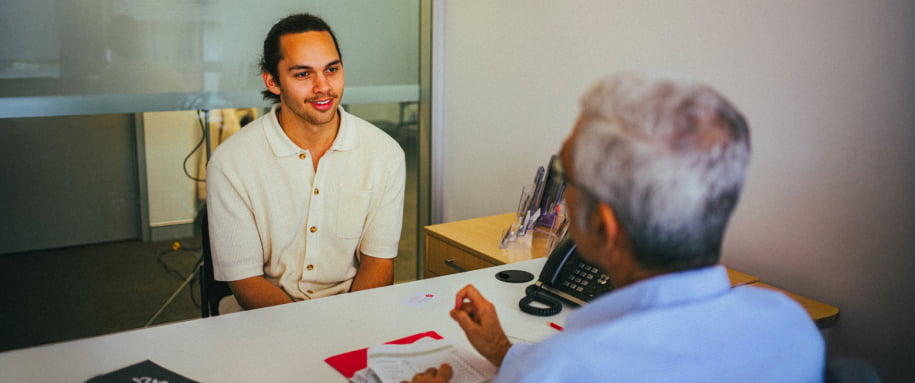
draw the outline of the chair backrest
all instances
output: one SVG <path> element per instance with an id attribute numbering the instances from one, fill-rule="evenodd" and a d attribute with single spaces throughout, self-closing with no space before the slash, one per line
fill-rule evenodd
<path id="1" fill-rule="evenodd" d="M 858 358 L 842 357 L 835 357 L 827 360 L 825 372 L 825 383 L 880 383 L 881 381 L 873 367 L 866 362 Z"/>
<path id="2" fill-rule="evenodd" d="M 202 213 L 201 226 L 203 263 L 199 271 L 199 276 L 201 296 L 201 314 L 203 318 L 219 315 L 219 303 L 222 298 L 232 294 L 231 290 L 226 282 L 218 281 L 214 280 L 214 275 L 210 245 L 208 220 L 205 208 Z"/>

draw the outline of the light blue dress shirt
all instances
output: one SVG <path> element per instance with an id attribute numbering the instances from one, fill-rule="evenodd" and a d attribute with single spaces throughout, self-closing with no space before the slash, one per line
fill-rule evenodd
<path id="1" fill-rule="evenodd" d="M 496 382 L 822 382 L 825 353 L 822 336 L 806 312 L 794 301 L 782 294 L 749 286 L 731 288 L 725 267 L 717 266 L 696 270 L 660 275 L 611 292 L 570 314 L 563 332 L 534 345 L 523 343 L 516 344 L 507 352 Z"/>

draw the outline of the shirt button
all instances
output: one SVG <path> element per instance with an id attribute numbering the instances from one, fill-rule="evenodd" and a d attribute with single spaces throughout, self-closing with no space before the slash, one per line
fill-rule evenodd
<path id="1" fill-rule="evenodd" d="M 310 229 L 310 232 L 315 233 L 317 231 L 317 227 L 316 226 L 312 226 Z"/>
<path id="2" fill-rule="evenodd" d="M 307 290 L 306 292 L 309 294 L 314 294 L 314 291 L 312 290 Z"/>
<path id="3" fill-rule="evenodd" d="M 306 266 L 306 268 L 309 272 L 310 271 L 314 269 L 314 265 L 310 264 Z"/>
<path id="4" fill-rule="evenodd" d="M 317 188 L 315 188 L 313 192 L 316 195 L 320 194 L 319 193 L 319 189 Z"/>
<path id="5" fill-rule="evenodd" d="M 304 153 L 300 153 L 299 156 L 299 158 L 303 160 L 307 158 L 307 155 Z"/>

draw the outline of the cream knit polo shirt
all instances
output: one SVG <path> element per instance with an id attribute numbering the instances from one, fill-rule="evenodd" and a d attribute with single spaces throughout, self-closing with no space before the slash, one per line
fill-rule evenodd
<path id="1" fill-rule="evenodd" d="M 341 121 L 336 140 L 321 159 L 315 172 L 309 152 L 298 147 L 284 134 L 277 121 L 274 107 L 270 113 L 249 124 L 218 147 L 207 167 L 208 211 L 215 278 L 226 282 L 261 275 L 280 287 L 296 301 L 347 292 L 356 273 L 360 254 L 381 258 L 396 257 L 401 232 L 405 178 L 404 154 L 398 143 L 380 129 L 340 108 Z"/>

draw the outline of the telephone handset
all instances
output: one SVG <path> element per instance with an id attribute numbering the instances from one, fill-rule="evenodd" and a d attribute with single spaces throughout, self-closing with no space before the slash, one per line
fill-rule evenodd
<path id="1" fill-rule="evenodd" d="M 554 315 L 561 311 L 562 305 L 556 298 L 563 300 L 574 305 L 582 305 L 600 295 L 611 291 L 613 287 L 607 275 L 598 270 L 595 266 L 583 261 L 576 249 L 576 245 L 569 235 L 559 242 L 549 256 L 537 281 L 526 289 L 527 294 L 519 303 L 521 310 L 530 314 L 542 316 Z M 537 302 L 548 307 L 535 307 L 532 302 Z"/>

